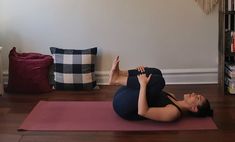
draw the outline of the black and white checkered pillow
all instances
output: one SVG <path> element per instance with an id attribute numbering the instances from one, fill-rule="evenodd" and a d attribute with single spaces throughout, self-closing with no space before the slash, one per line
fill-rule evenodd
<path id="1" fill-rule="evenodd" d="M 74 90 L 91 89 L 95 87 L 96 86 L 95 73 L 95 63 L 97 51 L 97 47 L 82 50 L 68 49 L 60 49 L 55 47 L 51 47 L 50 50 L 53 56 L 54 62 L 54 86 L 56 90 Z"/>

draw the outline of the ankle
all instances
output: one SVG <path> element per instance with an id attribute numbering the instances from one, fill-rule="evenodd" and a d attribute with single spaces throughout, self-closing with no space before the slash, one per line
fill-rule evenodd
<path id="1" fill-rule="evenodd" d="M 117 79 L 116 77 L 115 84 L 118 85 L 124 85 L 124 87 L 127 83 L 127 79 L 128 77 L 124 75 L 119 75 Z"/>
<path id="2" fill-rule="evenodd" d="M 128 72 L 126 71 L 119 70 L 119 74 L 123 76 L 128 76 Z"/>

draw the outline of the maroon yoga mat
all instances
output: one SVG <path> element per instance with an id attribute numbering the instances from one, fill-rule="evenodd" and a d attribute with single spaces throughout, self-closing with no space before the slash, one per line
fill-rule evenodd
<path id="1" fill-rule="evenodd" d="M 176 122 L 165 123 L 148 120 L 138 121 L 131 121 L 125 120 L 119 117 L 113 110 L 112 106 L 112 102 L 108 101 L 46 101 L 40 101 L 31 112 L 24 121 L 18 130 L 24 130 L 47 131 L 146 131 L 169 130 L 208 130 L 217 129 L 216 125 L 210 117 L 204 118 L 198 118 L 186 117 Z"/>

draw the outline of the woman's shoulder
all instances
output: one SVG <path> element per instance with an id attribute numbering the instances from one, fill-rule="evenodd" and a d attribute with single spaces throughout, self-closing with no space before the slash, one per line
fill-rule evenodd
<path id="1" fill-rule="evenodd" d="M 173 97 L 175 99 L 176 98 L 174 94 L 170 92 L 166 91 L 163 91 L 164 94 L 168 96 Z"/>
<path id="2" fill-rule="evenodd" d="M 169 104 L 166 106 L 169 110 L 170 109 L 175 112 L 176 115 L 181 116 L 182 113 L 180 109 L 174 105 L 173 104 Z"/>
<path id="3" fill-rule="evenodd" d="M 178 110 L 174 105 L 170 104 L 164 107 L 165 111 L 164 113 L 166 120 L 171 121 L 175 121 L 181 118 L 182 114 L 181 115 L 181 111 Z"/>

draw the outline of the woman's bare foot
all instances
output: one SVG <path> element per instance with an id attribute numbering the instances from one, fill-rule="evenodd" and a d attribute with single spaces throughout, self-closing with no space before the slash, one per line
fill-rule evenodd
<path id="1" fill-rule="evenodd" d="M 117 84 L 118 83 L 118 79 L 120 71 L 119 69 L 119 65 L 120 59 L 119 61 L 119 56 L 117 56 L 114 60 L 112 64 L 112 65 L 109 76 L 109 80 L 108 84 L 111 85 Z"/>

